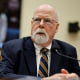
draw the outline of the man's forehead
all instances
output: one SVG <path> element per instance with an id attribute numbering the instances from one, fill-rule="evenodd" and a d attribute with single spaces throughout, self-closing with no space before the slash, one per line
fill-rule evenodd
<path id="1" fill-rule="evenodd" d="M 45 17 L 53 17 L 55 14 L 53 11 L 45 9 L 40 9 L 36 10 L 36 12 L 34 14 L 34 16 L 38 16 Z"/>
<path id="2" fill-rule="evenodd" d="M 46 5 L 45 5 L 38 7 L 35 12 L 35 13 L 40 12 L 46 13 L 49 12 L 54 12 L 53 8 Z"/>
<path id="3" fill-rule="evenodd" d="M 48 14 L 55 14 L 55 9 L 51 6 L 47 4 L 45 4 L 40 6 L 35 10 L 34 15 L 39 13 Z"/>
<path id="4" fill-rule="evenodd" d="M 40 6 L 36 9 L 53 9 L 53 7 L 47 4 L 45 4 Z"/>
<path id="5" fill-rule="evenodd" d="M 56 19 L 57 16 L 55 8 L 47 4 L 43 5 L 42 5 L 38 7 L 35 11 L 33 15 L 33 17 L 38 16 L 40 17 L 41 15 L 42 18 L 47 17 L 51 17 L 55 19 Z"/>

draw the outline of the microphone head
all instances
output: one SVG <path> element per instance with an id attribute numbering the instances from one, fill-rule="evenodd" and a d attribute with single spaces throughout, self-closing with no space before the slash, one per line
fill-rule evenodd
<path id="1" fill-rule="evenodd" d="M 52 49 L 59 49 L 59 46 L 55 45 L 52 45 Z"/>
<path id="2" fill-rule="evenodd" d="M 59 50 L 60 49 L 58 45 L 52 45 L 52 46 L 51 50 L 54 51 Z"/>

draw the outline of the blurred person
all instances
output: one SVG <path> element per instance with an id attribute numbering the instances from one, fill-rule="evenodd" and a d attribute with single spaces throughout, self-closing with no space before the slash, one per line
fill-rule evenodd
<path id="1" fill-rule="evenodd" d="M 19 28 L 19 20 L 20 14 L 19 16 L 20 12 L 20 6 L 19 2 L 20 4 L 19 0 L 9 0 L 8 3 L 8 14 L 7 12 L 8 20 L 8 24 L 9 22 L 8 26 L 12 28 Z"/>
<path id="2" fill-rule="evenodd" d="M 19 38 L 19 32 L 20 24 L 19 26 L 20 16 L 20 0 L 9 0 L 8 3 L 8 10 L 6 14 L 7 14 L 8 20 L 8 26 L 7 37 L 7 41 L 10 40 L 14 39 Z"/>
<path id="3" fill-rule="evenodd" d="M 7 17 L 5 13 L 7 5 L 7 0 L 6 1 L 4 0 L 0 0 L 0 47 L 1 49 L 4 41 L 5 43 L 6 38 L 7 28 Z"/>
<path id="4" fill-rule="evenodd" d="M 2 61 L 0 63 L 0 77 L 19 78 L 17 77 L 31 76 L 42 77 L 42 80 L 46 80 L 59 79 L 69 79 L 78 78 L 80 75 L 80 68 L 77 60 L 76 60 L 69 58 L 70 57 L 72 57 L 76 59 L 77 59 L 77 55 L 76 50 L 73 46 L 62 41 L 54 39 L 55 34 L 58 32 L 59 25 L 58 16 L 56 10 L 51 6 L 47 4 L 43 4 L 45 5 L 41 5 L 35 10 L 31 23 L 31 37 L 27 37 L 20 39 L 13 40 L 8 42 L 3 45 L 2 52 Z M 62 56 L 58 54 L 57 53 L 55 50 L 55 44 L 58 48 L 57 50 L 61 53 L 59 54 L 66 55 L 64 56 Z M 46 64 L 45 66 L 42 62 L 42 65 L 41 66 L 41 61 L 43 58 L 43 62 L 47 63 Z M 70 56 L 69 57 L 65 57 L 66 56 L 68 56 Z M 45 54 L 45 55 L 43 54 L 44 52 Z M 44 73 L 42 72 L 43 70 L 44 72 Z M 44 59 L 43 57 L 44 55 Z M 45 72 L 44 70 L 45 68 Z M 41 70 L 40 68 L 41 67 Z M 47 71 L 49 72 L 46 72 Z"/>

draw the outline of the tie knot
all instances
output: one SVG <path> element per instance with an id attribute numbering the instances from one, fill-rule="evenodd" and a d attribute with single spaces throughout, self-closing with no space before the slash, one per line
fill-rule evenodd
<path id="1" fill-rule="evenodd" d="M 39 51 L 42 53 L 47 53 L 49 50 L 47 48 L 43 48 Z"/>

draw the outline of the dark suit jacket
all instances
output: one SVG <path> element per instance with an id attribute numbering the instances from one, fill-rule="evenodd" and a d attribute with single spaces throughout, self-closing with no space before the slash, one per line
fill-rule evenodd
<path id="1" fill-rule="evenodd" d="M 10 41 L 4 44 L 2 50 L 2 56 L 3 58 L 1 62 L 0 63 L 0 77 L 20 77 L 24 75 L 37 76 L 37 66 L 36 61 L 35 48 L 32 41 L 30 37 L 26 37 L 28 38 L 19 39 Z M 52 75 L 56 73 L 60 73 L 62 68 L 63 68 L 67 69 L 70 73 L 72 72 L 77 73 L 80 77 L 80 68 L 78 63 L 77 60 L 73 60 L 65 57 L 58 54 L 52 49 L 51 50 L 51 58 L 50 71 L 50 75 Z M 76 58 L 77 58 L 76 49 L 72 46 L 64 42 L 57 40 L 53 40 L 52 45 L 57 45 L 58 47 L 58 51 L 62 54 Z"/>

